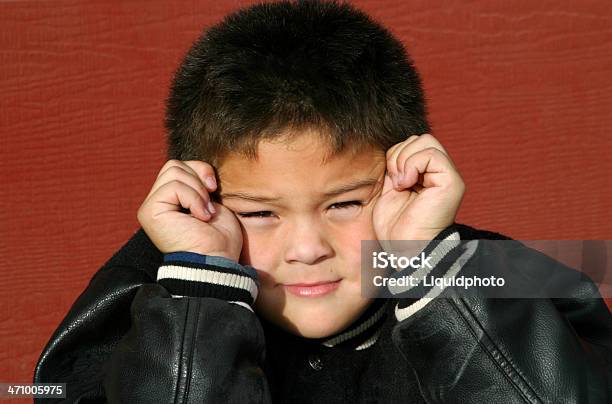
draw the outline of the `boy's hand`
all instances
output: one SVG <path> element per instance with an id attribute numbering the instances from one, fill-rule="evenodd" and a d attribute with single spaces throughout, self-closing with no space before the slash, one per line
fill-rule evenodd
<path id="1" fill-rule="evenodd" d="M 137 217 L 145 232 L 160 251 L 164 253 L 185 251 L 208 255 L 221 256 L 238 261 L 242 247 L 242 234 L 240 224 L 232 211 L 220 204 L 212 202 L 209 193 L 217 188 L 213 166 L 201 161 L 189 161 L 169 160 L 162 168 L 150 192 L 138 211 Z M 216 212 L 211 212 L 207 206 L 209 202 Z M 190 209 L 186 214 L 183 209 Z"/>
<path id="2" fill-rule="evenodd" d="M 464 183 L 446 151 L 430 133 L 419 136 L 412 136 L 404 141 L 393 146 L 387 152 L 387 168 L 381 193 L 373 209 L 373 225 L 378 240 L 431 240 L 444 229 L 453 223 L 465 190 Z"/>

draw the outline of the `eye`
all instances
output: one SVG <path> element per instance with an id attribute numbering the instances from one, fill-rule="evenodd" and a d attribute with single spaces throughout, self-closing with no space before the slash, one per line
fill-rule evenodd
<path id="1" fill-rule="evenodd" d="M 361 206 L 363 202 L 359 201 L 355 201 L 357 200 L 353 201 L 341 202 L 333 204 L 329 207 L 332 209 L 342 209 L 347 208 L 353 206 Z M 337 206 L 336 208 L 332 208 L 335 206 Z"/>
<path id="2" fill-rule="evenodd" d="M 237 213 L 239 217 L 250 218 L 262 218 L 271 217 L 272 212 L 270 211 L 259 211 L 257 212 L 253 212 Z"/>

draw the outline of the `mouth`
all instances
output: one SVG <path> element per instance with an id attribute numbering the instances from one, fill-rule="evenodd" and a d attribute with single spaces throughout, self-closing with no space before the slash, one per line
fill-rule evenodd
<path id="1" fill-rule="evenodd" d="M 284 289 L 288 292 L 294 295 L 301 297 L 318 297 L 326 295 L 332 292 L 338 288 L 341 281 L 341 279 L 334 281 L 327 281 L 312 283 L 291 284 L 287 284 L 283 285 Z"/>

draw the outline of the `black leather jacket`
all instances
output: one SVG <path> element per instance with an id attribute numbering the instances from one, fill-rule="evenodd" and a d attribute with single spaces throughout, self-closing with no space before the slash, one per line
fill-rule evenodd
<path id="1" fill-rule="evenodd" d="M 157 282 L 157 272 L 164 258 L 141 229 L 94 275 L 86 289 L 78 298 L 42 352 L 35 370 L 34 382 L 67 382 L 67 398 L 60 402 L 83 403 L 197 403 L 273 402 L 265 371 L 266 343 L 261 323 L 252 311 L 223 299 L 204 294 L 197 297 L 173 298 L 168 288 Z M 594 284 L 584 277 L 582 282 L 573 283 L 565 298 L 549 299 L 485 299 L 475 295 L 465 296 L 448 287 L 444 297 L 435 299 L 407 318 L 396 320 L 391 333 L 393 344 L 418 381 L 415 402 L 440 403 L 611 403 L 610 382 L 612 363 L 612 317 Z M 517 243 L 511 254 L 479 244 L 474 254 L 481 268 L 521 270 L 537 261 L 537 268 L 560 268 L 555 261 Z M 454 225 L 462 240 L 504 238 L 498 234 L 474 229 L 464 225 Z M 549 274 L 540 272 L 537 277 L 546 278 Z M 471 259 L 462 270 L 469 271 Z"/>

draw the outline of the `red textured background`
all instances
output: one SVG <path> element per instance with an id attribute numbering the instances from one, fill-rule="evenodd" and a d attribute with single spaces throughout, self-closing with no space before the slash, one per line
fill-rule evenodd
<path id="1" fill-rule="evenodd" d="M 137 229 L 136 212 L 165 159 L 163 116 L 169 81 L 180 60 L 204 27 L 220 20 L 224 14 L 249 2 L 221 1 L 12 1 L 0 3 L 0 170 L 3 182 L 0 192 L 0 382 L 29 382 L 40 350 L 92 275 Z M 612 175 L 612 121 L 612 10 L 608 1 L 407 1 L 354 1 L 388 27 L 406 44 L 424 80 L 434 132 L 451 154 L 466 181 L 467 191 L 458 221 L 525 239 L 612 239 Z"/>

